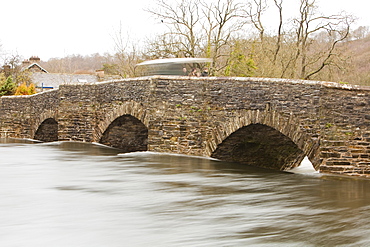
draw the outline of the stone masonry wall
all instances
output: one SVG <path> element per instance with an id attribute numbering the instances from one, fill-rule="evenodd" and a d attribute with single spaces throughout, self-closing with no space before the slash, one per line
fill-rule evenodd
<path id="1" fill-rule="evenodd" d="M 62 85 L 58 91 L 25 98 L 0 97 L 1 134 L 16 137 L 31 138 L 40 123 L 41 119 L 52 112 L 57 111 L 58 132 L 59 140 L 70 140 L 92 142 L 99 142 L 104 132 L 114 120 L 123 115 L 131 115 L 140 120 L 148 129 L 148 150 L 152 151 L 178 153 L 203 156 L 210 156 L 225 139 L 240 128 L 253 124 L 261 124 L 272 127 L 291 139 L 309 158 L 315 167 L 323 172 L 361 176 L 369 176 L 370 172 L 370 99 L 370 89 L 333 83 L 295 80 L 256 78 L 230 78 L 164 77 L 153 77 L 137 78 L 106 82 L 92 85 Z M 40 113 L 45 116 L 37 117 Z"/>
<path id="2" fill-rule="evenodd" d="M 328 87 L 322 90 L 321 103 L 320 122 L 322 130 L 320 134 L 324 137 L 321 146 L 321 156 L 325 161 L 320 167 L 321 172 L 327 172 L 352 175 L 370 176 L 370 104 L 369 90 L 340 90 Z"/>
<path id="3" fill-rule="evenodd" d="M 39 126 L 45 119 L 50 118 L 57 120 L 57 116 L 59 104 L 59 93 L 57 89 L 29 96 L 6 96 L 0 97 L 0 137 L 5 138 L 5 137 L 24 138 L 34 138 L 36 132 Z"/>

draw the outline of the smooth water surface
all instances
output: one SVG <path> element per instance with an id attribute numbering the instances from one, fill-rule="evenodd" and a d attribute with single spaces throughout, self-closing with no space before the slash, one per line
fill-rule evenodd
<path id="1" fill-rule="evenodd" d="M 284 173 L 202 158 L 150 153 L 150 152 L 119 154 L 116 150 L 98 145 L 66 142 L 58 143 L 0 143 L 0 246 L 64 246 L 90 247 L 133 246 L 370 246 L 370 180 L 325 176 L 314 173 Z"/>

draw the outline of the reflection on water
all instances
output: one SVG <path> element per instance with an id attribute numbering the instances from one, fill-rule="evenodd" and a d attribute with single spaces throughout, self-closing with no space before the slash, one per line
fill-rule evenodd
<path id="1" fill-rule="evenodd" d="M 370 181 L 332 176 L 325 176 L 305 170 L 300 173 L 278 172 L 208 159 L 146 152 L 119 154 L 117 150 L 93 144 L 67 142 L 59 143 L 6 143 L 0 143 L 0 196 L 0 246 L 187 246 L 369 246 Z"/>

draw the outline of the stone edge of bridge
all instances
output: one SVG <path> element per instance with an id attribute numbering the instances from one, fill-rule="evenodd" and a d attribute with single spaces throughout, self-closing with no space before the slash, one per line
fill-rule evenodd
<path id="1" fill-rule="evenodd" d="M 344 90 L 357 91 L 370 91 L 370 86 L 364 86 L 334 82 L 324 81 L 305 80 L 295 79 L 270 78 L 248 77 L 205 77 L 183 76 L 169 76 L 157 75 L 159 76 L 154 76 L 138 77 L 110 80 L 94 83 L 74 83 L 63 84 L 60 86 L 81 86 L 88 85 L 86 86 L 126 82 L 148 80 L 148 81 L 161 79 L 168 80 L 210 81 L 222 81 L 229 80 L 227 81 L 250 82 L 257 82 L 276 83 L 280 83 L 284 84 L 289 83 L 295 84 L 316 85 L 320 85 L 327 88 L 340 89 Z M 22 97 L 26 98 L 59 90 L 60 89 L 54 89 L 46 91 L 31 95 L 18 95 L 4 96 L 0 97 L 9 98 Z"/>

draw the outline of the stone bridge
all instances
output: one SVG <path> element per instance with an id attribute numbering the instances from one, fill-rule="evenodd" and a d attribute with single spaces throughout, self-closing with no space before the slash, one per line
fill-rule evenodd
<path id="1" fill-rule="evenodd" d="M 176 153 L 199 156 L 209 156 L 223 160 L 281 170 L 288 170 L 299 165 L 304 157 L 308 156 L 315 169 L 321 172 L 366 177 L 370 179 L 370 87 L 353 86 L 327 82 L 257 78 L 209 78 L 157 76 L 111 81 L 88 85 L 62 85 L 59 89 L 30 96 L 10 96 L 0 98 L 0 137 L 29 138 L 44 141 L 70 141 L 97 142 L 120 149 L 124 152 L 145 151 Z"/>

